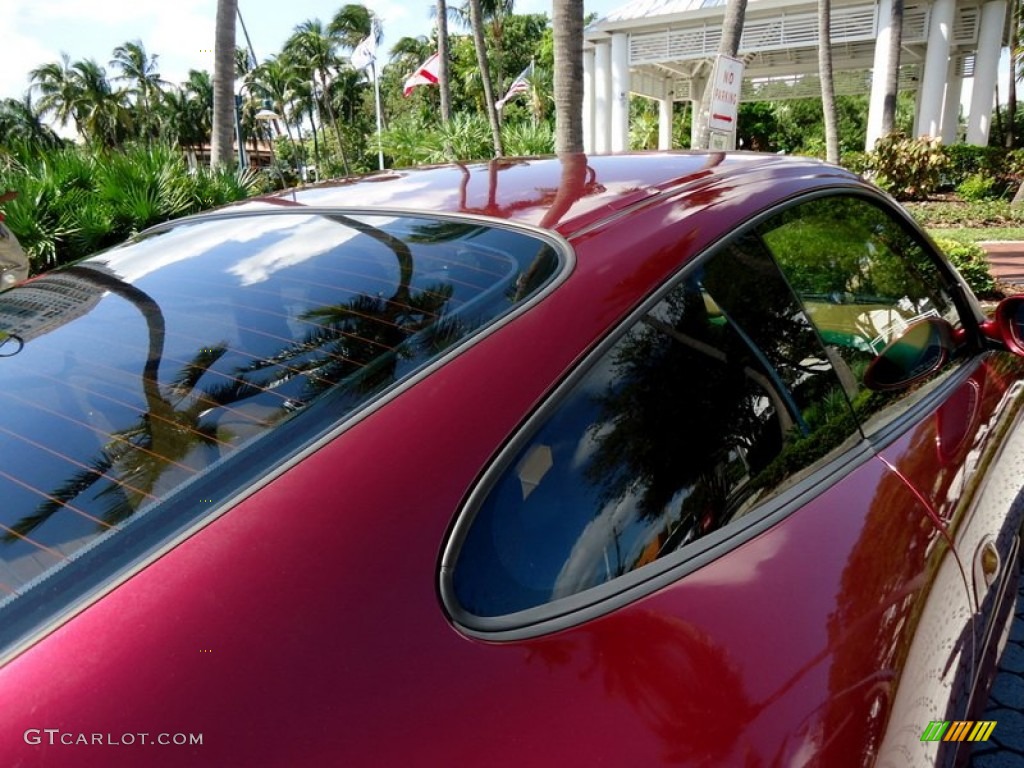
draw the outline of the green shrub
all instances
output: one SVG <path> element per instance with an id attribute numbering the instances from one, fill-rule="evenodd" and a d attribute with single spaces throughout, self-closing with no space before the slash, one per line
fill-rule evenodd
<path id="1" fill-rule="evenodd" d="M 969 201 L 977 201 L 994 198 L 999 196 L 996 178 L 980 173 L 973 173 L 961 181 L 956 188 L 958 195 L 963 199 Z"/>
<path id="2" fill-rule="evenodd" d="M 971 243 L 962 243 L 947 239 L 936 239 L 936 243 L 946 255 L 973 291 L 977 294 L 983 295 L 992 292 L 995 288 L 995 281 L 991 273 L 985 251 L 981 246 Z"/>
<path id="3" fill-rule="evenodd" d="M 938 190 L 942 180 L 942 175 L 948 164 L 948 160 L 942 149 L 940 140 L 926 137 L 911 139 L 901 133 L 891 133 L 876 141 L 875 149 L 869 155 L 869 165 L 877 184 L 901 200 L 913 200 L 922 199 Z"/>
<path id="4" fill-rule="evenodd" d="M 996 147 L 985 147 L 962 144 L 953 144 L 942 149 L 948 159 L 947 175 L 952 186 L 958 186 L 970 177 L 980 174 L 992 178 L 997 178 L 1005 174 L 1008 170 L 1008 153 L 1003 149 Z"/>
<path id="5" fill-rule="evenodd" d="M 925 202 L 909 203 L 904 206 L 923 227 L 931 229 L 954 228 L 966 227 L 976 229 L 991 227 L 1015 227 L 1024 226 L 1024 207 L 1011 205 L 1008 200 L 996 199 L 967 202 Z"/>
<path id="6" fill-rule="evenodd" d="M 0 187 L 18 189 L 20 196 L 4 205 L 8 225 L 15 232 L 30 258 L 34 273 L 81 258 L 118 242 L 154 223 L 248 197 L 257 189 L 259 174 L 251 169 L 244 172 L 202 169 L 190 174 L 181 152 L 165 145 L 96 152 L 86 148 L 72 147 L 47 151 L 23 159 L 17 167 L 0 168 Z"/>
<path id="7" fill-rule="evenodd" d="M 502 128 L 504 147 L 507 156 L 533 156 L 554 154 L 554 132 L 551 124 L 545 121 L 541 121 L 534 125 L 531 120 L 515 123 L 505 123 Z"/>
<path id="8" fill-rule="evenodd" d="M 840 164 L 852 172 L 863 176 L 869 171 L 869 155 L 864 152 L 844 152 L 841 157 Z"/>

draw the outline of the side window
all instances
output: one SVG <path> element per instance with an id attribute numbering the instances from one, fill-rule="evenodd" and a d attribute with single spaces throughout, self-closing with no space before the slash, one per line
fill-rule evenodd
<path id="1" fill-rule="evenodd" d="M 814 322 L 866 432 L 872 433 L 898 415 L 965 359 L 966 344 L 954 341 L 961 322 L 949 285 L 922 243 L 892 214 L 864 199 L 838 196 L 815 200 L 790 209 L 761 226 L 760 234 Z M 915 379 L 911 386 L 891 385 L 899 377 Z"/>
<path id="2" fill-rule="evenodd" d="M 536 607 L 597 587 L 689 546 L 694 553 L 722 538 L 713 534 L 748 517 L 753 510 L 836 453 L 843 442 L 859 439 L 851 407 L 812 327 L 758 237 L 748 235 L 719 250 L 640 319 L 566 391 L 552 410 L 485 484 L 484 496 L 459 524 L 449 559 L 454 561 L 448 595 L 461 610 L 480 617 L 502 616 Z"/>

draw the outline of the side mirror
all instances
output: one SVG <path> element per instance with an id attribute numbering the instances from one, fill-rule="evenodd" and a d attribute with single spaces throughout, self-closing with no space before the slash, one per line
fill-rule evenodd
<path id="1" fill-rule="evenodd" d="M 864 385 L 873 391 L 887 391 L 905 388 L 923 380 L 942 367 L 955 349 L 952 326 L 942 318 L 928 317 L 908 327 L 900 336 L 889 343 L 869 365 L 864 374 Z"/>
<path id="2" fill-rule="evenodd" d="M 982 331 L 987 338 L 1001 343 L 1010 351 L 1019 356 L 1024 356 L 1024 294 L 1005 298 L 998 304 L 992 318 L 982 325 Z"/>

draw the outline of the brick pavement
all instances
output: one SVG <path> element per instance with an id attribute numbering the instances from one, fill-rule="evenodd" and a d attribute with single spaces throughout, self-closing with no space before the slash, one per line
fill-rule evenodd
<path id="1" fill-rule="evenodd" d="M 992 688 L 988 708 L 983 719 L 998 721 L 990 741 L 975 745 L 973 752 L 972 768 L 1024 768 L 1024 581 L 1022 581 L 1016 608 L 1016 614 L 1007 644 L 1000 661 L 999 670 Z"/>
<path id="2" fill-rule="evenodd" d="M 979 244 L 988 252 L 989 261 L 993 274 L 1000 282 L 1024 285 L 1024 242 L 992 242 Z"/>

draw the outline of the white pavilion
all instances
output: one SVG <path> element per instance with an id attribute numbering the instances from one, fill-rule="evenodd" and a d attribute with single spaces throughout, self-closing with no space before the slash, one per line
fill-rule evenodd
<path id="1" fill-rule="evenodd" d="M 621 151 L 628 148 L 628 96 L 633 94 L 656 100 L 660 103 L 659 148 L 671 148 L 672 102 L 699 103 L 721 35 L 726 0 L 636 0 L 586 27 L 584 50 L 584 141 L 587 152 Z M 905 0 L 900 67 L 900 90 L 916 94 L 915 135 L 940 136 L 945 144 L 956 141 L 963 81 L 973 78 L 966 128 L 967 144 L 987 145 L 993 109 L 999 59 L 1008 25 L 1007 0 Z M 738 56 L 746 62 L 740 101 L 761 101 L 820 96 L 817 53 L 818 31 L 816 2 L 804 0 L 749 0 Z M 870 94 L 867 133 L 867 149 L 880 137 L 884 79 L 872 74 L 886 71 L 890 37 L 891 0 L 832 0 L 831 24 L 836 94 Z"/>

